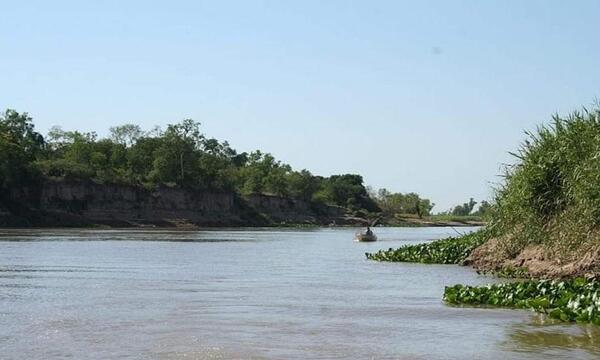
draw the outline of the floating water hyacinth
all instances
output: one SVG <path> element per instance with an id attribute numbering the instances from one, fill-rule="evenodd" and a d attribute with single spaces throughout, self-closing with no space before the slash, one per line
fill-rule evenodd
<path id="1" fill-rule="evenodd" d="M 561 281 L 541 280 L 489 285 L 480 287 L 457 285 L 450 287 L 446 287 L 443 299 L 446 303 L 460 305 L 483 305 L 514 308 L 528 308 L 548 315 L 553 318 L 565 321 L 600 324 L 600 282 L 596 280 L 587 280 L 582 277 L 569 280 Z"/>
<path id="2" fill-rule="evenodd" d="M 375 253 L 365 253 L 367 259 L 378 261 L 403 262 L 433 263 L 446 264 L 458 264 L 465 260 L 475 248 L 482 244 L 486 239 L 483 231 L 479 231 L 457 238 L 453 237 L 424 244 L 408 245 L 395 249 L 381 250 Z"/>

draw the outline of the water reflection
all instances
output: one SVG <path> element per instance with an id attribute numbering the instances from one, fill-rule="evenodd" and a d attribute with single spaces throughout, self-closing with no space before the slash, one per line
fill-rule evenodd
<path id="1" fill-rule="evenodd" d="M 179 242 L 244 242 L 271 241 L 290 236 L 285 229 L 277 231 L 270 231 L 268 236 L 256 238 L 256 230 L 238 229 L 225 232 L 213 230 L 165 230 L 161 229 L 149 230 L 83 230 L 75 229 L 53 230 L 42 231 L 38 229 L 28 230 L 0 230 L 0 241 L 14 242 L 83 241 L 156 241 Z"/>
<path id="2" fill-rule="evenodd" d="M 528 353 L 549 353 L 556 352 L 554 355 L 565 349 L 574 350 L 579 350 L 588 354 L 600 356 L 600 327 L 593 325 L 566 324 L 542 314 L 535 314 L 529 324 L 514 324 L 508 328 L 508 340 L 503 344 L 506 349 L 512 351 Z M 569 357 L 573 359 L 572 353 Z"/>

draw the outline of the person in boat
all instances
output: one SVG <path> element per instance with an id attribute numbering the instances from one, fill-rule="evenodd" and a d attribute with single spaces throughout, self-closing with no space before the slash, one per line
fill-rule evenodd
<path id="1" fill-rule="evenodd" d="M 371 227 L 367 226 L 367 229 L 365 234 L 371 236 L 369 235 L 373 235 L 373 233 L 370 228 Z"/>

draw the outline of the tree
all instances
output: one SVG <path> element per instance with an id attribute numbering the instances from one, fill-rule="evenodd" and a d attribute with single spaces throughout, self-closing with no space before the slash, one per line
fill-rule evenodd
<path id="1" fill-rule="evenodd" d="M 194 186 L 194 179 L 199 175 L 197 165 L 199 145 L 204 136 L 200 131 L 200 123 L 196 122 L 191 119 L 186 119 L 179 123 L 168 125 L 167 129 L 162 136 L 162 145 L 155 154 L 155 158 L 153 162 L 153 169 L 150 176 L 156 183 L 173 183 L 182 186 Z"/>
<path id="2" fill-rule="evenodd" d="M 126 151 L 127 164 L 127 176 L 130 181 L 134 183 L 147 183 L 151 185 L 158 185 L 152 182 L 150 174 L 154 167 L 153 161 L 158 156 L 159 150 L 163 143 L 161 138 L 144 136 L 140 138 Z"/>
<path id="3" fill-rule="evenodd" d="M 109 138 L 99 138 L 95 132 L 66 131 L 55 125 L 47 134 L 47 144 L 41 135 L 35 132 L 30 118 L 8 109 L 0 119 L 0 186 L 6 188 L 12 184 L 25 183 L 36 174 L 48 177 L 123 183 L 153 187 L 164 185 L 200 190 L 206 189 L 235 191 L 243 194 L 256 193 L 266 193 L 292 197 L 313 203 L 337 205 L 350 208 L 358 213 L 379 212 L 380 208 L 374 200 L 375 195 L 365 189 L 361 175 L 351 174 L 335 175 L 328 178 L 312 175 L 309 170 L 294 171 L 291 166 L 276 159 L 273 155 L 259 151 L 238 153 L 226 142 L 206 137 L 200 130 L 200 123 L 187 119 L 175 124 L 169 124 L 164 131 L 157 127 L 153 131 L 145 132 L 134 123 L 111 127 Z M 381 196 L 394 207 L 407 208 L 404 195 L 395 193 L 393 197 Z M 418 202 L 412 206 L 420 213 L 429 209 L 428 203 Z"/>
<path id="4" fill-rule="evenodd" d="M 478 209 L 475 213 L 474 211 L 474 215 L 481 216 L 486 216 L 490 213 L 492 209 L 492 205 L 487 201 L 486 200 L 482 200 Z"/>
<path id="5" fill-rule="evenodd" d="M 470 198 L 469 202 L 459 205 L 455 206 L 451 213 L 456 216 L 465 216 L 470 215 L 474 208 L 477 203 L 473 198 Z"/>
<path id="6" fill-rule="evenodd" d="M 384 188 L 378 191 L 376 199 L 379 206 L 384 214 L 388 216 L 392 216 L 396 214 L 415 214 L 421 217 L 429 215 L 434 205 L 429 199 L 421 198 L 417 193 L 409 193 L 405 194 L 399 193 L 392 193 Z"/>
<path id="7" fill-rule="evenodd" d="M 246 165 L 240 171 L 240 179 L 242 192 L 247 194 L 254 193 L 268 193 L 280 195 L 289 195 L 288 181 L 287 178 L 291 171 L 291 167 L 278 161 L 270 154 L 264 154 L 258 150 L 249 154 Z"/>
<path id="8" fill-rule="evenodd" d="M 299 172 L 295 171 L 289 174 L 288 179 L 290 193 L 293 197 L 307 201 L 311 201 L 312 198 L 319 188 L 319 179 L 311 174 L 308 170 L 305 169 Z"/>
<path id="9" fill-rule="evenodd" d="M 384 188 L 380 188 L 377 192 L 375 199 L 376 199 L 379 206 L 384 214 L 388 215 L 392 215 L 400 210 L 400 209 L 392 204 L 393 200 L 391 192 Z"/>
<path id="10" fill-rule="evenodd" d="M 334 175 L 328 178 L 323 181 L 323 188 L 324 196 L 328 201 L 328 202 L 355 210 L 363 209 L 369 212 L 378 212 L 381 210 L 374 200 L 370 198 L 364 185 L 362 176 L 354 174 L 346 174 L 342 175 Z"/>
<path id="11" fill-rule="evenodd" d="M 140 126 L 133 124 L 124 124 L 124 125 L 112 127 L 109 128 L 110 136 L 111 140 L 116 143 L 121 144 L 127 147 L 131 146 L 143 135 L 143 131 L 141 130 Z"/>
<path id="12" fill-rule="evenodd" d="M 436 204 L 432 203 L 429 199 L 420 199 L 419 201 L 417 213 L 420 219 L 424 216 L 427 216 L 431 214 L 431 211 L 435 205 Z"/>
<path id="13" fill-rule="evenodd" d="M 200 182 L 202 187 L 207 188 L 229 190 L 233 190 L 235 187 L 240 161 L 243 163 L 243 158 L 239 158 L 237 152 L 229 146 L 228 141 L 220 142 L 216 139 L 212 138 L 205 138 L 201 140 L 201 150 L 199 153 L 198 165 L 201 176 Z"/>
<path id="14" fill-rule="evenodd" d="M 37 157 L 41 155 L 44 150 L 45 144 L 43 137 L 34 130 L 34 126 L 31 119 L 27 113 L 19 114 L 18 112 L 8 109 L 0 117 L 0 188 L 5 188 L 12 185 L 21 184 L 25 184 L 33 179 L 36 170 L 31 166 Z"/>

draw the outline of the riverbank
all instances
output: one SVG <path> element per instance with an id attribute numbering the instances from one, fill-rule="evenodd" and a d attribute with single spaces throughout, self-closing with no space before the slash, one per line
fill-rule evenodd
<path id="1" fill-rule="evenodd" d="M 0 227 L 91 227 L 95 226 L 118 227 L 157 227 L 174 228 L 236 226 L 276 226 L 301 225 L 356 224 L 356 220 L 347 214 L 347 210 L 339 206 L 317 205 L 297 199 L 265 194 L 251 194 L 243 197 L 234 192 L 194 191 L 171 187 L 160 187 L 152 190 L 121 184 L 104 184 L 91 181 L 69 181 L 47 179 L 38 187 L 12 188 L 8 194 L 4 194 L 0 202 Z"/>
<path id="2" fill-rule="evenodd" d="M 483 272 L 500 272 L 506 269 L 523 269 L 529 277 L 547 279 L 571 278 L 580 276 L 588 278 L 600 278 L 600 244 L 582 246 L 572 249 L 571 253 L 579 255 L 565 257 L 555 253 L 542 245 L 530 245 L 526 247 L 513 257 L 506 254 L 497 238 L 492 238 L 473 250 L 471 254 L 465 259 L 465 264 L 470 265 L 478 271 Z"/>
<path id="3" fill-rule="evenodd" d="M 111 227 L 115 228 L 150 227 L 176 228 L 229 227 L 291 227 L 314 226 L 365 226 L 373 221 L 360 216 L 343 207 L 316 203 L 288 197 L 266 194 L 251 194 L 242 196 L 234 192 L 193 191 L 163 186 L 152 190 L 128 185 L 99 183 L 92 181 L 67 181 L 63 179 L 47 179 L 37 187 L 13 188 L 0 199 L 0 227 Z M 383 219 L 380 225 L 402 227 L 453 226 L 476 226 L 482 224 L 471 219 L 436 219 L 432 217 L 421 218 L 408 216 Z"/>
<path id="4" fill-rule="evenodd" d="M 399 214 L 393 217 L 387 217 L 382 220 L 382 224 L 385 226 L 412 227 L 454 227 L 477 226 L 485 226 L 486 222 L 481 217 L 475 216 L 459 216 L 437 215 L 418 217 L 417 215 L 403 214 Z"/>
<path id="5" fill-rule="evenodd" d="M 530 278 L 531 280 L 476 287 L 462 285 L 446 286 L 443 301 L 456 305 L 483 305 L 518 308 L 526 308 L 545 313 L 554 318 L 565 321 L 590 322 L 600 326 L 600 286 L 597 279 L 600 275 L 599 259 L 600 249 L 597 247 L 568 263 L 560 263 L 560 258 L 548 253 L 543 247 L 528 247 L 514 258 L 509 258 L 494 238 L 489 238 L 491 231 L 485 228 L 476 232 L 459 237 L 453 237 L 422 244 L 406 245 L 396 249 L 381 250 L 377 252 L 365 254 L 368 260 L 391 262 L 414 262 L 430 264 L 453 264 L 473 266 L 476 271 L 504 277 L 519 278 Z"/>

